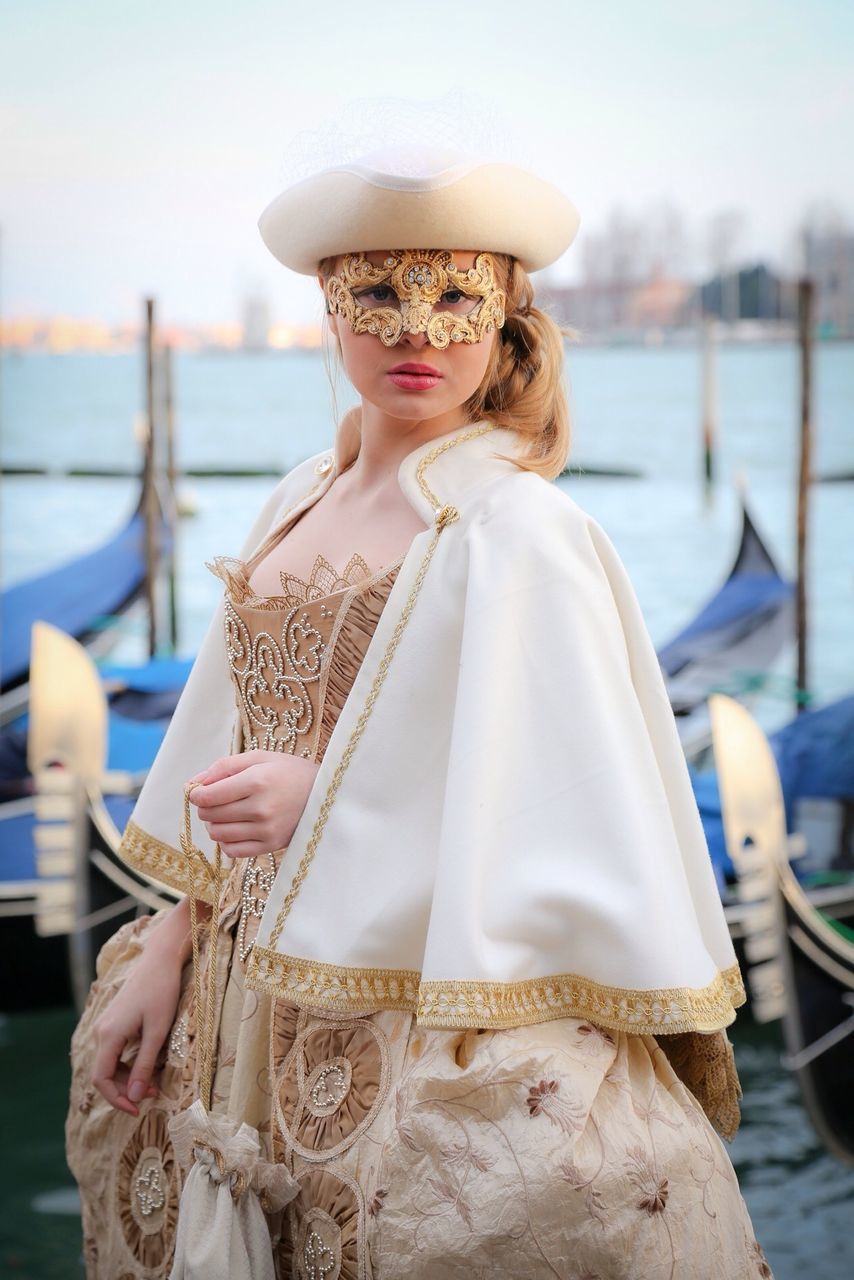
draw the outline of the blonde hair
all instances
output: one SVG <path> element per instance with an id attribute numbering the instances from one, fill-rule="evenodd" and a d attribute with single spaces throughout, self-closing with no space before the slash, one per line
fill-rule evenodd
<path id="1" fill-rule="evenodd" d="M 527 451 L 510 459 L 521 468 L 554 480 L 566 467 L 571 435 L 570 416 L 564 377 L 564 337 L 576 337 L 575 331 L 561 326 L 545 311 L 533 306 L 534 288 L 527 273 L 513 256 L 495 253 L 496 282 L 506 295 L 506 318 L 497 336 L 481 386 L 464 404 L 469 421 L 485 420 L 514 430 L 528 441 Z M 335 269 L 335 257 L 326 257 L 317 265 L 324 285 Z"/>

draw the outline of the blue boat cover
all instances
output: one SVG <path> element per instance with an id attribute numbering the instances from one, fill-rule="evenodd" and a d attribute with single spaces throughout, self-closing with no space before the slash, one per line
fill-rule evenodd
<path id="1" fill-rule="evenodd" d="M 780 774 L 785 803 L 787 826 L 792 831 L 794 805 L 800 797 L 820 797 L 831 798 L 854 797 L 854 695 L 850 695 L 823 707 L 803 713 L 771 735 L 770 740 Z"/>
<path id="2" fill-rule="evenodd" d="M 738 654 L 739 667 L 765 671 L 792 629 L 790 617 L 794 586 L 782 577 L 742 501 L 742 534 L 735 561 L 725 582 L 699 612 L 676 636 L 656 651 L 665 676 L 686 678 L 692 674 L 697 686 L 693 694 L 683 692 L 676 695 L 675 709 L 696 706 L 704 697 L 703 688 L 718 687 L 728 654 Z"/>
<path id="3" fill-rule="evenodd" d="M 0 612 L 2 616 L 2 635 L 0 639 L 0 687 L 7 688 L 24 678 L 29 670 L 31 629 L 34 621 L 45 621 L 76 637 L 81 637 L 98 628 L 104 620 L 117 612 L 139 589 L 145 578 L 145 532 L 143 515 L 137 511 L 115 538 L 91 552 L 37 577 L 9 587 L 0 594 Z"/>
<path id="4" fill-rule="evenodd" d="M 103 664 L 98 667 L 99 674 L 102 680 L 115 680 L 125 685 L 127 689 L 140 692 L 157 692 L 182 689 L 186 682 L 195 658 L 182 659 L 174 658 L 155 658 L 142 665 L 125 665 Z"/>
<path id="5" fill-rule="evenodd" d="M 720 591 L 678 635 L 659 650 L 658 656 L 666 670 L 670 670 L 673 656 L 688 641 L 712 632 L 728 632 L 740 621 L 755 618 L 774 610 L 791 597 L 794 589 L 792 584 L 780 578 L 766 574 L 740 573 L 727 581 Z M 693 655 L 692 646 L 687 647 Z"/>

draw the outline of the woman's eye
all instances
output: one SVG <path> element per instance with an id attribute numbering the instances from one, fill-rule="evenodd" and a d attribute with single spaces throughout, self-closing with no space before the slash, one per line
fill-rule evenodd
<path id="1" fill-rule="evenodd" d="M 444 292 L 439 303 L 440 307 L 450 309 L 459 314 L 468 314 L 477 306 L 480 299 L 466 294 L 460 289 L 449 289 Z"/>
<path id="2" fill-rule="evenodd" d="M 357 300 L 364 305 L 381 305 L 396 300 L 396 295 L 392 289 L 387 285 L 379 285 L 372 288 L 359 292 L 356 296 Z"/>
<path id="3" fill-rule="evenodd" d="M 367 309 L 391 307 L 399 308 L 400 300 L 393 288 L 387 284 L 379 284 L 369 288 L 363 288 L 355 293 L 356 301 L 363 307 Z M 459 313 L 466 313 L 472 310 L 480 300 L 465 294 L 462 290 L 454 288 L 444 291 L 436 305 L 440 309 L 449 309 Z"/>

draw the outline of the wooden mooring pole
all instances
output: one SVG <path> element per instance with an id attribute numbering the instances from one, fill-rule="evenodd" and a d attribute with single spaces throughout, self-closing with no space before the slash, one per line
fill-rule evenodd
<path id="1" fill-rule="evenodd" d="M 707 316 L 703 318 L 702 342 L 703 346 L 702 373 L 702 425 L 704 488 L 707 497 L 710 493 L 714 480 L 718 408 L 717 387 L 716 340 L 716 322 L 714 317 Z"/>
<path id="2" fill-rule="evenodd" d="M 797 512 L 797 576 L 796 580 L 797 692 L 797 714 L 805 711 L 808 688 L 807 667 L 807 554 L 808 502 L 812 473 L 812 385 L 814 286 L 810 279 L 800 279 L 798 287 L 799 346 L 800 350 L 800 446 Z"/>
<path id="3" fill-rule="evenodd" d="M 156 488 L 156 431 L 154 357 L 155 331 L 155 300 L 148 297 L 145 301 L 145 366 L 146 432 L 143 493 L 145 532 L 145 594 L 148 613 L 148 656 L 154 658 L 157 648 L 157 574 L 159 519 L 159 506 Z"/>
<path id="4" fill-rule="evenodd" d="M 168 563 L 169 634 L 171 651 L 174 657 L 178 646 L 178 626 L 176 568 L 176 544 L 178 533 L 175 445 L 174 391 L 173 382 L 173 350 L 171 344 L 166 344 L 163 351 L 164 410 L 166 441 L 166 476 L 165 501 L 168 505 L 167 515 L 170 543 Z"/>

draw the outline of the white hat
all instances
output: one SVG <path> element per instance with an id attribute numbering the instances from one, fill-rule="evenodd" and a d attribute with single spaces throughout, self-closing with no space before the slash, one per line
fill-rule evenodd
<path id="1" fill-rule="evenodd" d="M 321 258 L 349 252 L 422 248 L 483 250 L 513 255 L 528 272 L 542 269 L 557 260 L 574 240 L 580 221 L 576 207 L 554 186 L 525 169 L 509 164 L 479 159 L 445 149 L 407 147 L 397 151 L 373 153 L 346 164 L 331 166 L 287 188 L 264 209 L 258 224 L 265 244 L 279 261 L 300 274 L 315 275 Z"/>

